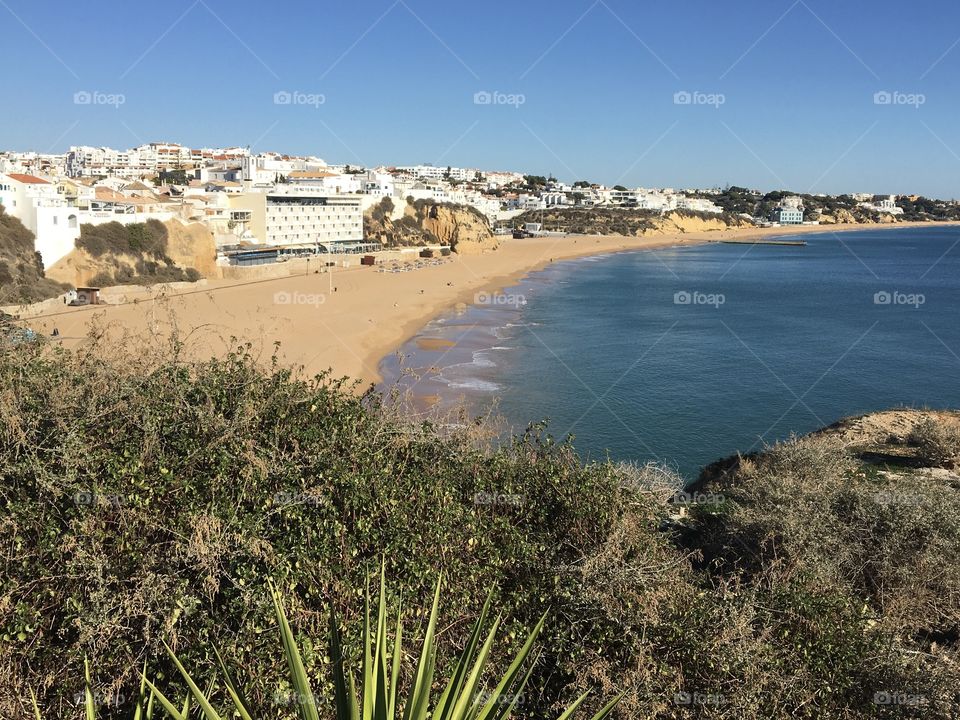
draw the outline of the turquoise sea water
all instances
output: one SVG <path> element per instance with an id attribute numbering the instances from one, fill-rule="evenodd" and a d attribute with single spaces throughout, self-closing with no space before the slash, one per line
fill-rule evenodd
<path id="1" fill-rule="evenodd" d="M 445 405 L 461 400 L 478 413 L 496 402 L 498 411 L 516 431 L 545 418 L 554 436 L 574 435 L 576 447 L 584 457 L 667 461 L 692 478 L 705 463 L 832 423 L 844 416 L 898 406 L 960 407 L 960 228 L 934 227 L 807 235 L 807 247 L 708 245 L 602 256 L 558 263 L 530 276 L 491 302 L 433 320 L 419 336 L 455 340 L 456 348 L 435 351 L 418 349 L 415 338 L 402 349 L 404 366 L 416 370 L 419 377 L 402 377 L 396 356 L 384 360 L 385 387 L 398 384 L 420 396 L 440 395 Z"/>

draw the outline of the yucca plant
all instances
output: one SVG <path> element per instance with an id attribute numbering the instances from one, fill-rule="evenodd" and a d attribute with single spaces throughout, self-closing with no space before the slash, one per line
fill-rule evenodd
<path id="1" fill-rule="evenodd" d="M 359 691 L 354 674 L 347 666 L 337 617 L 331 609 L 328 640 L 332 659 L 334 692 L 333 705 L 337 720 L 425 720 L 428 716 L 433 720 L 508 720 L 522 695 L 531 675 L 533 663 L 524 671 L 546 618 L 545 614 L 530 633 L 495 689 L 489 693 L 482 692 L 481 680 L 487 667 L 501 621 L 498 617 L 484 636 L 483 630 L 490 612 L 492 593 L 487 599 L 452 673 L 438 697 L 433 698 L 437 650 L 435 640 L 442 581 L 438 581 L 416 671 L 405 701 L 401 703 L 398 692 L 402 652 L 402 632 L 401 613 L 398 609 L 392 647 L 388 653 L 388 642 L 385 576 L 381 570 L 379 602 L 374 631 L 371 626 L 370 594 L 367 590 L 364 616 L 362 674 Z M 214 681 L 202 690 L 168 645 L 166 651 L 187 685 L 189 693 L 183 703 L 176 705 L 143 673 L 133 720 L 152 720 L 155 699 L 171 719 L 188 720 L 192 699 L 206 720 L 222 720 L 236 713 L 244 720 L 254 720 L 255 716 L 241 690 L 234 682 L 221 656 L 217 653 L 221 680 L 233 706 L 225 714 L 217 710 L 212 702 Z M 272 584 L 270 590 L 292 685 L 297 695 L 297 710 L 301 720 L 320 720 L 316 697 L 311 688 L 294 635 L 285 613 L 279 593 Z M 96 720 L 97 711 L 87 664 L 85 688 L 86 720 Z M 570 720 L 590 694 L 588 690 L 559 716 L 558 720 Z M 593 720 L 605 720 L 619 700 L 618 696 L 593 716 Z M 34 699 L 35 718 L 42 719 Z"/>
<path id="2" fill-rule="evenodd" d="M 347 666 L 337 617 L 331 609 L 328 640 L 333 669 L 334 707 L 337 720 L 425 720 L 428 716 L 433 720 L 508 720 L 528 682 L 533 666 L 523 672 L 547 616 L 541 617 L 492 693 L 481 693 L 481 679 L 487 666 L 501 621 L 498 617 L 483 637 L 483 630 L 489 614 L 492 594 L 487 600 L 474 626 L 467 643 L 441 693 L 433 701 L 436 655 L 435 637 L 442 581 L 438 581 L 417 668 L 405 701 L 401 703 L 398 693 L 402 648 L 402 626 L 398 609 L 391 652 L 388 643 L 385 576 L 381 570 L 379 603 L 374 631 L 371 626 L 370 597 L 367 591 L 364 619 L 362 671 L 359 692 L 354 674 Z M 320 720 L 316 699 L 309 682 L 294 635 L 285 613 L 279 592 L 271 585 L 270 589 L 292 684 L 298 698 L 297 707 L 300 720 Z M 214 707 L 208 693 L 201 690 L 171 649 L 167 646 L 167 652 L 178 669 L 206 720 L 222 720 L 223 716 Z M 223 681 L 235 712 L 244 720 L 253 720 L 254 714 L 217 654 Z M 153 684 L 146 680 L 146 684 L 169 715 L 179 720 L 187 718 Z M 557 720 L 570 720 L 589 695 L 589 691 L 579 697 Z M 592 720 L 604 720 L 619 701 L 619 696 L 598 711 Z"/>

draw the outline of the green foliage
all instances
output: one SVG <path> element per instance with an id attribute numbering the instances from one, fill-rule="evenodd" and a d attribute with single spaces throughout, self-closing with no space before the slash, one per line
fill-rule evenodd
<path id="1" fill-rule="evenodd" d="M 113 285 L 132 284 L 148 285 L 169 282 L 197 281 L 203 276 L 194 268 L 179 268 L 167 254 L 168 232 L 164 223 L 151 218 L 144 223 L 124 224 L 114 222 L 97 225 L 81 225 L 81 235 L 75 244 L 97 258 L 107 257 L 112 263 L 112 269 L 102 270 L 90 280 L 90 284 L 101 287 Z M 126 261 L 128 257 L 133 258 L 132 264 Z"/>
<path id="2" fill-rule="evenodd" d="M 488 654 L 491 667 L 511 667 L 527 632 L 547 612 L 517 718 L 555 717 L 587 690 L 595 690 L 580 709 L 595 714 L 605 698 L 625 693 L 610 718 L 865 718 L 905 709 L 877 704 L 875 693 L 912 693 L 924 698 L 923 718 L 949 718 L 956 705 L 960 580 L 960 505 L 957 488 L 915 470 L 909 457 L 893 478 L 871 470 L 849 443 L 818 436 L 784 443 L 760 455 L 718 464 L 698 487 L 709 499 L 680 507 L 642 474 L 608 464 L 583 465 L 568 444 L 552 440 L 539 425 L 496 451 L 477 447 L 471 422 L 454 429 L 399 420 L 372 394 L 360 395 L 329 376 L 300 380 L 289 369 L 257 362 L 245 347 L 224 358 L 188 364 L 176 344 L 168 350 L 90 342 L 79 356 L 40 343 L 14 347 L 0 357 L 0 669 L 0 716 L 28 715 L 31 688 L 47 717 L 66 716 L 88 656 L 96 677 L 95 697 L 136 697 L 144 663 L 167 698 L 193 692 L 162 644 L 165 640 L 183 667 L 205 673 L 226 658 L 253 718 L 288 717 L 295 709 L 274 699 L 296 693 L 286 659 L 270 641 L 276 611 L 268 580 L 282 590 L 305 680 L 318 696 L 347 698 L 351 682 L 330 676 L 342 656 L 404 693 L 417 686 L 418 664 L 395 650 L 386 666 L 364 662 L 388 653 L 365 649 L 362 587 L 384 558 L 393 583 L 380 595 L 398 635 L 413 636 L 430 624 L 438 574 L 447 579 L 443 605 L 437 610 L 436 673 L 457 678 L 458 648 L 471 648 L 486 595 L 500 617 L 498 638 Z M 342 637 L 333 649 L 312 639 L 327 635 L 332 610 Z M 216 684 L 216 702 L 232 703 L 225 680 Z"/>
<path id="3" fill-rule="evenodd" d="M 160 260 L 166 257 L 168 233 L 165 224 L 152 218 L 145 223 L 125 224 L 114 222 L 97 225 L 81 224 L 81 233 L 76 243 L 77 247 L 85 250 L 96 258 L 108 253 L 115 254 L 144 255 Z"/>

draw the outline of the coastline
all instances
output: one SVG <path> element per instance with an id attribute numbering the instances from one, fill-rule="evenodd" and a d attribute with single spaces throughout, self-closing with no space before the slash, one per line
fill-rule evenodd
<path id="1" fill-rule="evenodd" d="M 958 224 L 921 222 L 883 225 L 845 225 L 756 228 L 671 233 L 637 237 L 611 236 L 575 236 L 502 240 L 500 248 L 476 254 L 455 255 L 452 262 L 399 274 L 379 273 L 361 266 L 336 271 L 332 275 L 308 274 L 249 282 L 210 280 L 200 288 L 125 289 L 126 304 L 59 309 L 55 312 L 23 316 L 33 329 L 49 335 L 56 327 L 65 346 L 82 346 L 92 323 L 115 325 L 132 334 L 146 334 L 155 339 L 176 327 L 181 336 L 191 337 L 190 354 L 201 357 L 221 353 L 237 346 L 237 340 L 251 342 L 255 350 L 268 359 L 279 342 L 278 359 L 311 375 L 331 368 L 333 376 L 358 379 L 364 388 L 381 381 L 379 363 L 419 333 L 429 321 L 460 305 L 473 305 L 476 292 L 494 292 L 519 282 L 523 277 L 556 261 L 599 255 L 702 244 L 727 239 L 748 240 L 787 236 L 954 225 Z"/>
<path id="2" fill-rule="evenodd" d="M 672 247 L 693 246 L 726 240 L 750 241 L 811 234 L 829 234 L 833 233 L 937 226 L 958 226 L 958 222 L 904 222 L 892 224 L 844 224 L 834 225 L 733 229 L 721 231 L 707 231 L 687 233 L 673 233 L 635 238 L 624 236 L 573 236 L 565 238 L 541 238 L 507 241 L 497 252 L 501 252 L 512 243 L 533 243 L 536 239 L 545 244 L 558 245 L 557 240 L 565 244 L 571 240 L 595 241 L 595 244 L 560 245 L 550 256 L 531 265 L 490 277 L 485 285 L 478 284 L 466 289 L 456 298 L 445 305 L 435 307 L 436 311 L 410 321 L 404 327 L 405 333 L 400 340 L 382 344 L 366 359 L 376 368 L 383 360 L 414 339 L 428 323 L 461 305 L 473 305 L 475 294 L 481 290 L 496 292 L 515 285 L 531 274 L 548 266 L 551 262 L 627 252 L 648 251 Z M 379 373 L 369 381 L 377 384 L 383 380 Z"/>

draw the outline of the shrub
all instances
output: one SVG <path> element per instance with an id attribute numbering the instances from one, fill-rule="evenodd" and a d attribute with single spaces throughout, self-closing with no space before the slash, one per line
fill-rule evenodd
<path id="1" fill-rule="evenodd" d="M 506 644 L 491 651 L 493 665 L 508 665 L 524 632 L 549 609 L 525 704 L 513 716 L 533 720 L 553 715 L 589 688 L 597 690 L 581 709 L 595 713 L 604 699 L 625 692 L 614 718 L 711 716 L 748 719 L 802 717 L 857 718 L 883 716 L 874 692 L 921 693 L 924 718 L 946 719 L 956 707 L 960 579 L 960 496 L 922 474 L 887 480 L 863 467 L 849 447 L 827 434 L 792 440 L 749 459 L 731 460 L 696 489 L 723 501 L 677 512 L 658 482 L 662 469 L 582 463 L 569 444 L 555 442 L 539 424 L 494 450 L 477 447 L 470 422 L 453 428 L 402 420 L 373 393 L 361 394 L 327 375 L 306 379 L 241 347 L 224 357 L 194 363 L 176 335 L 168 348 L 146 335 L 115 344 L 98 329 L 79 355 L 33 342 L 0 353 L 0 639 L 0 716 L 24 717 L 32 687 L 42 708 L 55 718 L 68 714 L 87 655 L 104 689 L 135 697 L 143 664 L 172 684 L 179 673 L 160 643 L 167 642 L 187 668 L 216 667 L 215 647 L 248 682 L 243 692 L 259 718 L 275 718 L 284 711 L 271 703 L 285 663 L 267 642 L 273 609 L 268 580 L 282 587 L 307 676 L 319 692 L 333 692 L 327 672 L 336 655 L 310 639 L 323 635 L 331 607 L 344 621 L 344 646 L 362 649 L 359 589 L 385 556 L 392 584 L 385 597 L 405 634 L 415 633 L 429 615 L 438 573 L 450 583 L 438 626 L 443 628 L 436 668 L 451 673 L 491 587 Z M 416 669 L 408 660 L 400 664 L 400 688 L 410 688 Z M 892 488 L 907 495 L 891 503 L 877 495 Z M 717 701 L 708 707 L 683 701 L 700 696 Z"/>
<path id="2" fill-rule="evenodd" d="M 928 416 L 916 423 L 912 429 L 908 440 L 910 444 L 918 448 L 920 457 L 926 462 L 935 467 L 951 468 L 956 467 L 960 460 L 960 427 L 954 423 L 948 423 Z"/>

